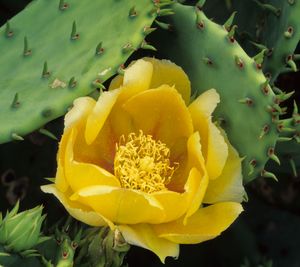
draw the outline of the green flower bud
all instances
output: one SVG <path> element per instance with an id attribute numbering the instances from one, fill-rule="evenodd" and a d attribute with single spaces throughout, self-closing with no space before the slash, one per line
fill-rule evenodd
<path id="1" fill-rule="evenodd" d="M 40 235 L 41 226 L 44 219 L 45 219 L 45 215 L 42 215 L 43 206 L 38 206 L 32 209 L 23 212 L 17 213 L 19 208 L 19 203 L 17 203 L 15 207 L 0 221 L 0 242 L 5 248 L 8 251 L 20 252 L 34 247 L 38 243 Z"/>
<path id="2" fill-rule="evenodd" d="M 113 231 L 104 226 L 100 231 L 95 234 L 89 244 L 88 251 L 88 261 L 92 263 L 93 266 L 103 267 L 107 266 L 114 267 L 119 267 L 122 265 L 124 257 L 128 251 L 130 247 L 130 245 L 126 243 L 124 239 L 119 230 Z"/>

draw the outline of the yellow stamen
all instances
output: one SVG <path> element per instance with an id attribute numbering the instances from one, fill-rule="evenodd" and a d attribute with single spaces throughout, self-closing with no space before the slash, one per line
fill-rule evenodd
<path id="1" fill-rule="evenodd" d="M 122 187 L 138 190 L 149 193 L 160 191 L 166 189 L 166 185 L 170 182 L 171 178 L 178 163 L 173 163 L 174 167 L 170 166 L 170 150 L 163 142 L 154 140 L 151 135 L 145 135 L 141 130 L 137 136 L 135 133 L 128 134 L 127 140 L 123 134 L 120 139 L 119 144 L 116 144 L 116 153 L 114 161 L 114 171 L 115 175 L 120 181 Z"/>

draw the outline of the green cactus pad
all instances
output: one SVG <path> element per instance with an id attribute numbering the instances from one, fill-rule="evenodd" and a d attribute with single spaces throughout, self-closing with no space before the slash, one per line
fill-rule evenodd
<path id="1" fill-rule="evenodd" d="M 292 177 L 296 178 L 300 177 L 300 143 L 296 142 L 296 140 L 292 140 L 287 142 L 282 142 L 277 146 L 276 151 L 282 163 L 281 166 L 276 166 L 271 165 L 272 169 L 282 177 L 286 179 Z"/>
<path id="2" fill-rule="evenodd" d="M 295 60 L 294 52 L 300 40 L 300 29 L 299 25 L 300 7 L 300 2 L 293 0 L 246 0 L 242 1 L 238 0 L 232 0 L 229 8 L 226 8 L 224 1 L 214 0 L 210 0 L 204 8 L 207 13 L 218 21 L 221 21 L 233 11 L 237 11 L 235 20 L 238 26 L 239 40 L 241 40 L 243 48 L 248 52 L 253 53 L 255 48 L 253 42 L 258 44 L 259 49 L 266 48 L 265 54 L 267 55 L 264 61 L 263 68 L 265 74 L 270 76 L 272 84 L 274 83 L 280 73 L 289 72 L 293 72 L 297 70 Z M 214 7 L 218 4 L 218 8 Z"/>
<path id="3" fill-rule="evenodd" d="M 271 82 L 274 82 L 280 73 L 290 71 L 298 71 L 294 60 L 294 52 L 300 39 L 300 27 L 299 23 L 300 9 L 300 2 L 293 0 L 269 0 L 266 4 L 272 5 L 278 11 L 278 15 L 267 15 L 264 24 L 264 26 L 261 31 L 261 37 L 262 42 L 269 50 L 269 52 L 264 63 L 264 72 L 271 77 Z"/>
<path id="4" fill-rule="evenodd" d="M 283 119 L 277 121 L 277 126 L 278 130 L 280 133 L 280 137 L 282 141 L 286 141 L 288 142 L 294 140 L 298 143 L 300 144 L 300 116 L 298 107 L 295 101 L 294 103 L 294 107 L 292 115 L 290 118 Z"/>
<path id="5" fill-rule="evenodd" d="M 274 151 L 277 135 L 277 130 L 272 120 L 272 115 L 276 118 L 276 113 L 280 111 L 280 107 L 274 105 L 274 94 L 261 70 L 260 64 L 245 53 L 235 40 L 233 34 L 234 26 L 228 32 L 224 27 L 209 20 L 201 10 L 201 6 L 197 8 L 177 4 L 173 6 L 175 15 L 168 18 L 167 23 L 171 24 L 173 31 L 168 32 L 164 31 L 159 32 L 164 41 L 155 36 L 160 42 L 156 44 L 163 56 L 169 58 L 184 68 L 191 80 L 193 88 L 198 94 L 214 87 L 221 96 L 221 101 L 213 118 L 225 129 L 230 141 L 239 152 L 241 157 L 245 157 L 243 164 L 244 178 L 246 182 L 252 180 L 260 174 L 270 177 L 271 173 L 265 171 L 264 166 L 269 158 L 277 160 Z"/>
<path id="6" fill-rule="evenodd" d="M 162 9 L 150 0 L 105 1 L 103 0 L 91 1 L 70 0 L 66 1 L 58 0 L 39 0 L 33 2 L 24 10 L 0 28 L 0 51 L 1 55 L 0 80 L 0 144 L 12 140 L 22 140 L 24 135 L 42 126 L 47 122 L 64 114 L 72 103 L 75 98 L 88 94 L 97 88 L 101 87 L 103 82 L 116 73 L 132 52 L 141 47 L 147 48 L 144 38 L 149 32 L 150 26 L 157 15 L 163 15 Z"/>

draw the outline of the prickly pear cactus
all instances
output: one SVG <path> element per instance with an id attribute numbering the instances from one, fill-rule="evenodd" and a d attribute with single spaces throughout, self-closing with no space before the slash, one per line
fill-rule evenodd
<path id="1" fill-rule="evenodd" d="M 40 261 L 43 265 L 48 267 L 52 267 L 56 266 L 63 267 L 73 266 L 74 264 L 75 253 L 81 241 L 82 237 L 82 228 L 76 224 L 72 223 L 71 217 L 68 218 L 62 227 L 58 223 L 51 227 L 54 233 L 50 233 L 50 239 L 43 244 L 37 247 L 37 249 L 40 254 Z"/>
<path id="2" fill-rule="evenodd" d="M 217 19 L 217 21 L 221 21 L 225 19 L 225 13 L 228 17 L 232 12 L 236 12 L 236 22 L 238 26 L 238 39 L 247 52 L 252 54 L 255 50 L 255 46 L 259 50 L 263 50 L 266 56 L 263 66 L 263 70 L 267 77 L 269 77 L 272 84 L 277 80 L 279 73 L 295 72 L 298 70 L 295 61 L 299 60 L 299 56 L 294 54 L 300 39 L 299 23 L 300 5 L 299 1 L 293 0 L 268 0 L 264 1 L 258 0 L 248 0 L 242 1 L 234 0 L 230 1 L 230 5 L 226 6 L 225 1 L 212 0 L 207 2 L 207 6 L 203 9 L 211 16 Z M 219 9 L 214 8 L 218 3 Z"/>
<path id="3" fill-rule="evenodd" d="M 0 267 L 64 267 L 79 266 L 86 267 L 163 266 L 152 253 L 128 244 L 117 228 L 101 227 L 91 227 L 73 219 L 50 197 L 40 192 L 40 186 L 44 184 L 45 177 L 54 177 L 56 172 L 56 156 L 59 137 L 63 131 L 63 118 L 57 118 L 66 113 L 75 98 L 88 95 L 96 99 L 115 74 L 123 74 L 123 68 L 133 60 L 144 56 L 170 59 L 185 70 L 191 82 L 192 90 L 191 101 L 201 93 L 214 87 L 222 99 L 212 117 L 216 125 L 224 129 L 229 140 L 242 158 L 244 183 L 246 191 L 243 215 L 217 239 L 194 246 L 182 246 L 179 259 L 167 259 L 164 266 L 220 266 L 267 267 L 300 266 L 298 234 L 300 199 L 300 117 L 299 113 L 300 85 L 299 65 L 300 15 L 300 0 L 208 0 L 185 0 L 114 0 L 110 1 L 74 0 L 0 0 L 0 146 Z"/>
<path id="4" fill-rule="evenodd" d="M 230 139 L 244 158 L 244 173 L 245 181 L 249 181 L 261 174 L 268 177 L 274 176 L 271 172 L 265 170 L 264 166 L 268 159 L 278 161 L 274 151 L 278 132 L 273 120 L 281 110 L 278 104 L 274 103 L 275 96 L 268 82 L 262 71 L 262 63 L 265 56 L 261 53 L 251 59 L 237 43 L 234 35 L 236 27 L 233 23 L 233 15 L 223 25 L 219 25 L 208 19 L 202 10 L 203 6 L 199 4 L 196 8 L 177 4 L 173 6 L 176 15 L 170 17 L 167 22 L 172 30 L 162 31 L 160 37 L 165 38 L 165 42 L 158 42 L 156 45 L 163 55 L 169 57 L 184 68 L 191 80 L 194 91 L 198 94 L 210 88 L 215 88 L 221 96 L 222 103 L 216 112 L 215 119 L 226 131 Z M 158 36 L 155 40 L 161 40 Z"/>
<path id="5" fill-rule="evenodd" d="M 297 72 L 297 67 L 295 62 L 298 58 L 298 56 L 293 54 L 299 42 L 300 38 L 299 18 L 300 14 L 300 2 L 293 0 L 277 0 L 275 1 L 269 1 L 264 5 L 269 5 L 277 11 L 273 16 L 269 15 L 265 21 L 264 27 L 261 32 L 263 42 L 268 49 L 267 54 L 267 60 L 265 61 L 264 68 L 266 75 L 270 77 L 272 84 L 274 82 L 280 73 L 287 72 Z"/>
<path id="6" fill-rule="evenodd" d="M 0 49 L 1 57 L 0 80 L 0 121 L 1 125 L 0 134 L 0 143 L 12 140 L 22 140 L 24 135 L 42 126 L 47 122 L 64 114 L 70 106 L 75 98 L 89 94 L 97 88 L 103 88 L 102 83 L 120 69 L 132 52 L 140 48 L 152 49 L 151 45 L 147 44 L 144 39 L 152 30 L 150 26 L 157 15 L 163 15 L 163 9 L 154 6 L 151 0 L 131 1 L 86 1 L 70 0 L 66 1 L 52 0 L 39 0 L 34 2 L 0 28 Z"/>

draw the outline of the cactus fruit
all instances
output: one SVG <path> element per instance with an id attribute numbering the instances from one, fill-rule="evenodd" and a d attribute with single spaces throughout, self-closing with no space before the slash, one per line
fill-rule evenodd
<path id="1" fill-rule="evenodd" d="M 149 28 L 156 16 L 168 15 L 169 9 L 163 8 L 167 2 L 162 6 L 149 0 L 106 1 L 102 0 L 96 1 L 80 1 L 76 0 L 60 1 L 37 0 L 33 2 L 24 10 L 0 28 L 0 51 L 1 55 L 0 84 L 0 144 L 12 140 L 22 140 L 24 135 L 42 126 L 47 122 L 64 114 L 75 98 L 88 94 L 97 88 L 101 88 L 104 81 L 116 73 L 132 52 L 141 47 L 147 49 L 154 49 L 143 40 L 153 29 Z"/>
<path id="2" fill-rule="evenodd" d="M 189 75 L 194 90 L 199 93 L 211 88 L 215 88 L 221 96 L 221 102 L 215 114 L 215 118 L 226 131 L 232 144 L 236 147 L 242 157 L 247 157 L 243 160 L 245 181 L 250 181 L 260 174 L 266 176 L 271 174 L 263 169 L 268 159 L 278 160 L 274 153 L 274 148 L 278 134 L 276 127 L 273 121 L 282 110 L 274 101 L 274 94 L 261 70 L 261 55 L 251 59 L 238 44 L 234 37 L 235 27 L 225 23 L 225 26 L 218 25 L 207 18 L 202 10 L 202 5 L 197 8 L 175 4 L 173 8 L 176 14 L 169 17 L 167 23 L 171 24 L 173 31 L 156 32 L 166 41 L 156 44 L 163 56 L 167 56 L 183 68 Z"/>

